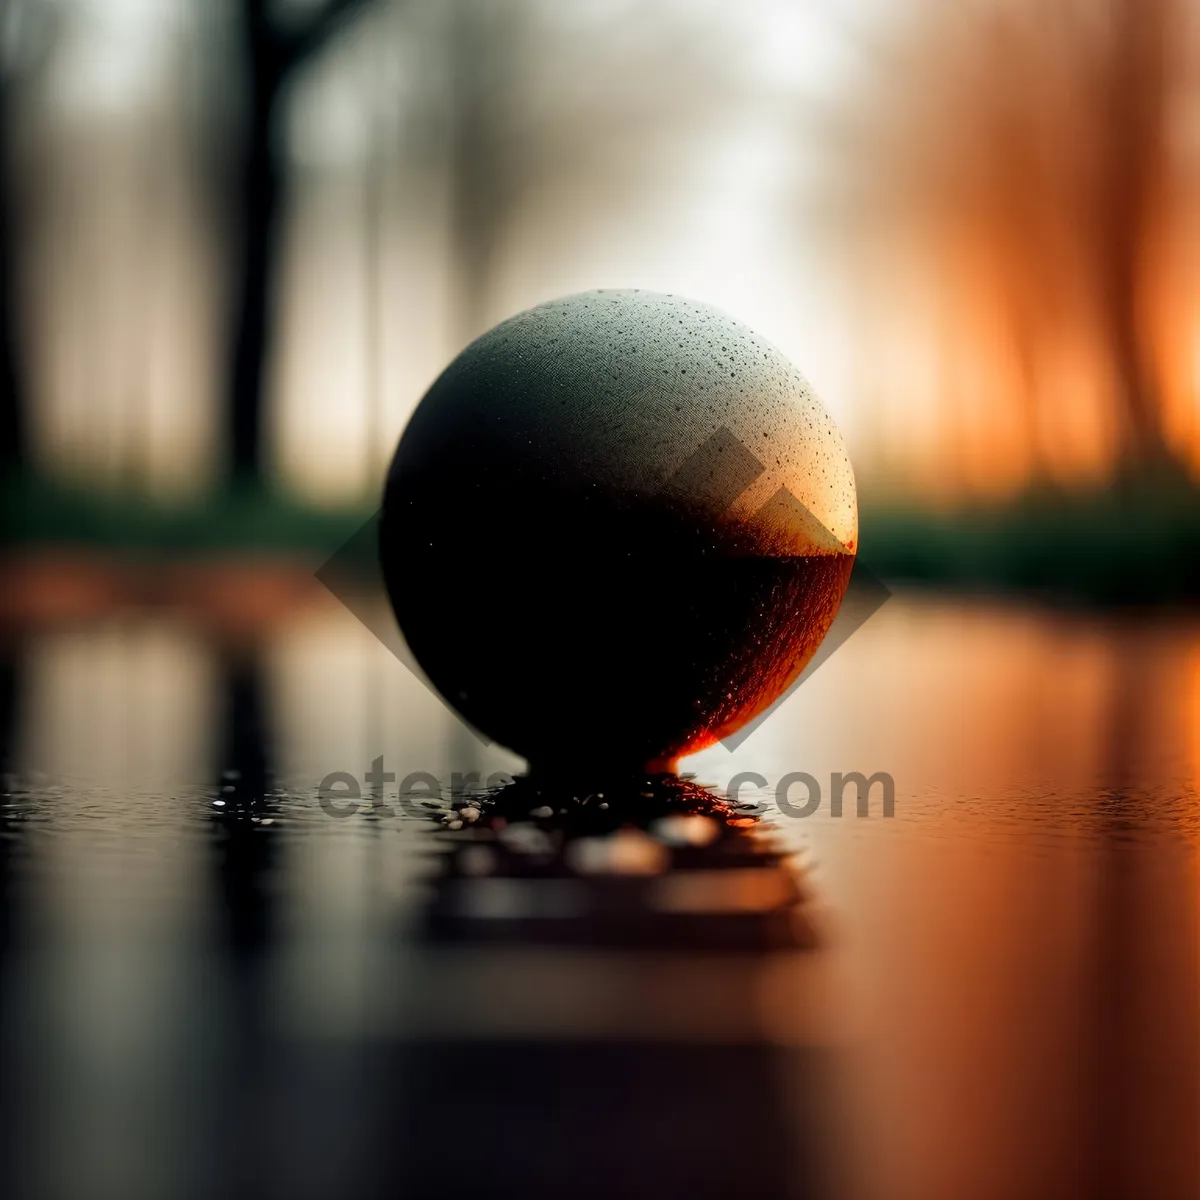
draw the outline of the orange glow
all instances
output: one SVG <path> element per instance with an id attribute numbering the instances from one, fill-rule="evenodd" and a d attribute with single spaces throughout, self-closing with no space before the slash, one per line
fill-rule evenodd
<path id="1" fill-rule="evenodd" d="M 917 402 L 934 422 L 912 417 L 908 431 L 921 442 L 909 466 L 921 475 L 929 461 L 962 462 L 961 471 L 940 471 L 932 490 L 1007 492 L 1036 477 L 1076 482 L 1171 457 L 1200 468 L 1197 392 L 1200 303 L 1196 287 L 1198 144 L 1190 129 L 1189 7 L 1178 0 L 1077 0 L 1050 10 L 1029 0 L 980 0 L 970 6 L 927 0 L 883 36 L 883 50 L 864 55 L 872 70 L 855 94 L 858 135 L 842 147 L 843 177 L 856 201 L 846 230 L 856 242 L 902 248 L 902 270 L 883 269 L 878 253 L 858 259 L 868 291 L 880 293 L 895 336 L 926 347 L 927 370 L 903 375 L 906 390 L 919 381 Z M 899 391 L 894 373 L 880 384 L 889 398 Z"/>

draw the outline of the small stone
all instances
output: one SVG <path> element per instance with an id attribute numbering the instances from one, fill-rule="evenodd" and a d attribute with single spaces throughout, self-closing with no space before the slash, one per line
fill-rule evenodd
<path id="1" fill-rule="evenodd" d="M 458 865 L 461 872 L 465 875 L 477 877 L 491 874 L 495 869 L 497 861 L 495 852 L 487 846 L 479 845 L 471 845 L 464 848 L 458 855 Z"/>
<path id="2" fill-rule="evenodd" d="M 567 863 L 578 873 L 588 875 L 607 875 L 640 876 L 661 874 L 669 866 L 670 855 L 662 845 L 639 830 L 626 829 L 606 837 L 576 839 L 568 844 L 566 851 Z"/>
<path id="3" fill-rule="evenodd" d="M 651 834 L 662 843 L 672 846 L 690 846 L 701 847 L 709 845 L 720 836 L 720 827 L 716 821 L 703 815 L 674 815 L 663 818 L 653 823 L 650 828 Z"/>

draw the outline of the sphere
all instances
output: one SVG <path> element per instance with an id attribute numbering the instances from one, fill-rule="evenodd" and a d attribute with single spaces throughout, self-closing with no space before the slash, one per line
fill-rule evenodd
<path id="1" fill-rule="evenodd" d="M 443 697 L 482 733 L 527 757 L 535 769 L 579 766 L 658 770 L 736 730 L 778 700 L 809 661 L 833 621 L 847 584 L 858 539 L 853 473 L 839 431 L 797 370 L 771 344 L 714 308 L 682 298 L 638 291 L 597 291 L 551 301 L 506 320 L 464 349 L 427 391 L 401 437 L 387 479 L 380 528 L 382 568 L 399 625 L 416 659 Z"/>

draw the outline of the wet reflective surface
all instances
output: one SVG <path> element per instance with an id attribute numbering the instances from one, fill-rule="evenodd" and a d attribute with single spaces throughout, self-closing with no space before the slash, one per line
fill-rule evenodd
<path id="1" fill-rule="evenodd" d="M 1200 891 L 1197 874 L 1200 755 L 1200 621 L 1066 615 L 991 603 L 902 596 L 892 601 L 733 754 L 717 745 L 683 764 L 719 794 L 743 771 L 739 810 L 652 782 L 576 797 L 525 780 L 491 798 L 452 786 L 454 773 L 520 772 L 520 760 L 478 742 L 344 610 L 309 604 L 250 628 L 198 620 L 182 610 L 97 612 L 6 629 L 0 674 L 0 732 L 8 773 L 0 816 L 3 1153 L 21 1196 L 713 1195 L 892 1197 L 1193 1196 L 1200 1192 Z M 891 775 L 895 815 L 883 817 L 880 785 L 860 816 L 853 785 L 832 817 L 832 774 Z M 821 793 L 813 816 L 783 815 L 776 785 L 806 771 Z M 794 779 L 782 800 L 796 812 L 811 792 Z M 335 771 L 344 778 L 320 800 L 320 782 Z"/>

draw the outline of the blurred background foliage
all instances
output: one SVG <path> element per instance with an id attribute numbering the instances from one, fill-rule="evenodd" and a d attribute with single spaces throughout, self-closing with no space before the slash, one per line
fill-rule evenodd
<path id="1" fill-rule="evenodd" d="M 775 341 L 809 377 L 846 434 L 861 486 L 863 555 L 883 573 L 937 584 L 1015 588 L 1111 601 L 1188 600 L 1200 593 L 1200 507 L 1197 502 L 1200 305 L 1196 269 L 1200 131 L 1195 5 L 1185 0 L 808 0 L 574 0 L 7 0 L 0 21 L 0 430 L 8 540 L 163 555 L 243 550 L 328 551 L 373 508 L 394 442 L 422 392 L 457 349 L 502 317 L 552 296 L 603 285 L 680 292 L 718 304 Z"/>

